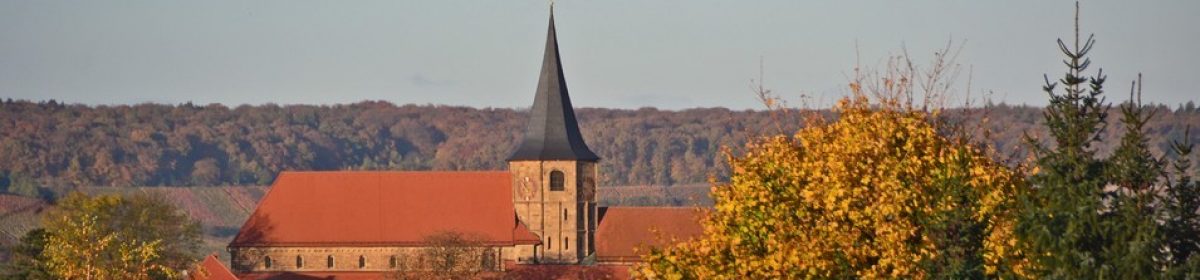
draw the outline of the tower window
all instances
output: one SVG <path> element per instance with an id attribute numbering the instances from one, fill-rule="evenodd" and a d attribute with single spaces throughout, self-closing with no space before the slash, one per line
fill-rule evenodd
<path id="1" fill-rule="evenodd" d="M 360 255 L 360 257 L 358 260 L 358 266 L 361 270 L 361 268 L 365 268 L 365 257 Z"/>
<path id="2" fill-rule="evenodd" d="M 564 242 L 563 244 L 564 250 L 569 250 L 569 237 L 564 237 Z"/>
<path id="3" fill-rule="evenodd" d="M 563 215 L 563 220 L 566 221 L 567 219 L 568 213 L 566 208 L 563 208 L 563 212 L 562 217 Z"/>
<path id="4" fill-rule="evenodd" d="M 331 256 L 327 256 L 327 267 L 329 268 L 333 268 L 334 266 L 334 258 L 330 255 Z"/>
<path id="5" fill-rule="evenodd" d="M 547 237 L 546 244 L 546 249 L 549 250 L 551 249 L 552 241 L 551 237 Z"/>
<path id="6" fill-rule="evenodd" d="M 563 191 L 564 189 L 565 180 L 563 172 L 557 170 L 550 172 L 550 191 Z"/>
<path id="7" fill-rule="evenodd" d="M 272 267 L 272 261 L 271 257 L 267 256 L 265 256 L 264 259 L 264 264 L 265 268 L 269 268 L 268 269 Z"/>
<path id="8" fill-rule="evenodd" d="M 389 262 L 389 267 L 392 268 L 396 268 L 397 264 L 397 257 L 393 255 L 393 256 L 390 257 Z"/>
<path id="9" fill-rule="evenodd" d="M 295 260 L 297 269 L 298 268 L 302 268 L 303 266 L 303 260 L 301 256 L 296 256 L 296 260 Z"/>

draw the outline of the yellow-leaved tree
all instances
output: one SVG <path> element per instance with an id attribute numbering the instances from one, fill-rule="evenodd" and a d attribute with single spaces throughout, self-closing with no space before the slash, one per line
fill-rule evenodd
<path id="1" fill-rule="evenodd" d="M 46 239 L 45 248 L 41 254 L 48 272 L 57 279 L 177 279 L 182 271 L 195 263 L 197 249 L 200 244 L 200 225 L 177 208 L 162 196 L 151 193 L 142 193 L 129 196 L 111 195 L 88 196 L 74 191 L 56 203 L 57 208 L 45 215 Z"/>
<path id="2" fill-rule="evenodd" d="M 633 273 L 642 278 L 671 279 L 778 279 L 833 278 L 898 279 L 921 278 L 972 279 L 1020 275 L 1021 257 L 1013 249 L 1011 206 L 1017 191 L 1024 188 L 1023 176 L 991 158 L 989 149 L 976 145 L 940 120 L 938 112 L 915 108 L 905 94 L 894 94 L 911 87 L 906 79 L 882 79 L 881 91 L 864 92 L 861 82 L 851 83 L 852 95 L 835 105 L 836 121 L 823 121 L 815 118 L 793 136 L 766 136 L 747 145 L 744 155 L 729 158 L 733 172 L 730 182 L 713 186 L 714 209 L 702 221 L 705 234 L 697 239 L 650 251 Z"/>

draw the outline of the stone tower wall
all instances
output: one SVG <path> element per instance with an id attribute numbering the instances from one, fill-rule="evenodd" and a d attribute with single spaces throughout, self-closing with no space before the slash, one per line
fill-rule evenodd
<path id="1" fill-rule="evenodd" d="M 576 263 L 593 252 L 596 205 L 595 201 L 596 163 L 575 161 L 510 161 L 510 170 L 513 174 L 513 203 L 518 216 L 532 232 L 541 237 L 543 243 L 528 252 L 519 252 L 519 259 L 545 263 Z M 564 173 L 564 188 L 560 191 L 551 191 L 551 174 L 556 170 Z"/>

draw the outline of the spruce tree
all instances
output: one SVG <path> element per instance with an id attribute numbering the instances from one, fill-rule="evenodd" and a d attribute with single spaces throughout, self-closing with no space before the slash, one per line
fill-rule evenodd
<path id="1" fill-rule="evenodd" d="M 1150 152 L 1144 130 L 1144 126 L 1155 112 L 1140 103 L 1141 76 L 1132 86 L 1129 101 L 1124 103 L 1120 107 L 1122 115 L 1121 122 L 1125 127 L 1119 146 L 1107 161 L 1105 173 L 1109 181 L 1109 187 L 1106 191 L 1110 209 L 1104 224 L 1112 243 L 1105 244 L 1106 276 L 1121 279 L 1136 279 L 1158 274 L 1159 269 L 1157 261 L 1163 259 L 1162 248 L 1163 236 L 1156 218 L 1159 212 L 1159 180 L 1162 176 L 1164 164 Z"/>
<path id="2" fill-rule="evenodd" d="M 1168 254 L 1164 260 L 1171 279 L 1195 279 L 1200 278 L 1200 257 L 1196 257 L 1200 251 L 1200 182 L 1195 181 L 1192 176 L 1192 167 L 1191 160 L 1193 144 L 1185 141 L 1174 141 L 1170 147 L 1178 156 L 1171 164 L 1172 174 L 1169 178 L 1163 202 L 1164 218 L 1162 224 L 1165 238 L 1164 245 Z M 1186 130 L 1184 139 L 1189 139 Z"/>
<path id="3" fill-rule="evenodd" d="M 1064 279 L 1194 279 L 1200 276 L 1200 258 L 1192 257 L 1200 248 L 1200 190 L 1189 176 L 1191 144 L 1174 143 L 1174 152 L 1182 156 L 1174 165 L 1177 179 L 1172 183 L 1166 175 L 1166 163 L 1150 152 L 1145 127 L 1156 111 L 1141 103 L 1141 77 L 1132 83 L 1129 101 L 1120 105 L 1121 123 L 1124 127 L 1118 147 L 1109 158 L 1098 158 L 1093 145 L 1105 127 L 1108 107 L 1102 97 L 1105 78 L 1101 71 L 1090 77 L 1083 74 L 1091 62 L 1086 56 L 1096 42 L 1091 36 L 1080 44 L 1077 2 L 1075 44 L 1070 48 L 1059 39 L 1059 47 L 1066 56 L 1067 73 L 1057 84 L 1047 80 L 1044 89 L 1050 96 L 1050 103 L 1045 112 L 1045 121 L 1055 146 L 1048 147 L 1032 137 L 1026 137 L 1037 157 L 1030 180 L 1033 187 L 1020 195 L 1021 208 L 1015 233 L 1031 266 L 1018 274 L 1035 278 Z M 1055 91 L 1060 82 L 1063 87 L 1061 91 Z"/>
<path id="4" fill-rule="evenodd" d="M 1031 265 L 1028 272 L 1043 278 L 1064 279 L 1097 279 L 1103 275 L 1104 248 L 1107 243 L 1102 214 L 1105 210 L 1104 197 L 1105 180 L 1103 162 L 1096 159 L 1092 144 L 1097 141 L 1104 127 L 1108 108 L 1102 96 L 1105 77 L 1101 69 L 1094 76 L 1086 76 L 1085 72 L 1092 62 L 1086 56 L 1095 44 L 1094 36 L 1089 36 L 1084 42 L 1080 41 L 1077 3 L 1075 21 L 1075 38 L 1073 46 L 1068 47 L 1060 38 L 1057 43 L 1066 57 L 1067 73 L 1057 82 L 1052 82 L 1046 76 L 1043 90 L 1049 95 L 1050 101 L 1044 112 L 1044 119 L 1055 146 L 1049 148 L 1030 136 L 1025 136 L 1037 158 L 1030 181 L 1033 187 L 1021 196 L 1022 209 L 1015 232 Z"/>

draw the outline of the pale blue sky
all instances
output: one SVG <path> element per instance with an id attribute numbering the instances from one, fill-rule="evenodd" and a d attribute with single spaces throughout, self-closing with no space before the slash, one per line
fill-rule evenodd
<path id="1" fill-rule="evenodd" d="M 0 97 L 93 104 L 162 103 L 288 104 L 347 103 L 370 99 L 403 103 L 467 105 L 478 107 L 524 107 L 531 103 L 544 42 L 547 1 L 104 1 L 0 0 Z M 1063 70 L 1054 39 L 1071 35 L 1072 1 L 795 1 L 623 0 L 601 1 L 559 0 L 555 11 L 567 79 L 575 106 L 633 108 L 648 106 L 672 109 L 703 107 L 761 108 L 748 88 L 749 80 L 758 76 L 760 56 L 765 62 L 767 86 L 788 98 L 804 93 L 828 101 L 841 95 L 855 61 L 856 41 L 864 64 L 873 65 L 905 46 L 920 61 L 951 39 L 967 41 L 959 62 L 973 69 L 972 92 L 994 91 L 993 98 L 1011 103 L 1043 104 L 1046 99 L 1039 89 L 1043 72 L 1057 78 Z M 1099 42 L 1091 58 L 1110 75 L 1109 100 L 1123 100 L 1137 72 L 1145 73 L 1145 100 L 1172 104 L 1199 99 L 1200 55 L 1200 1 L 1083 1 L 1083 31 L 1095 33 Z"/>

